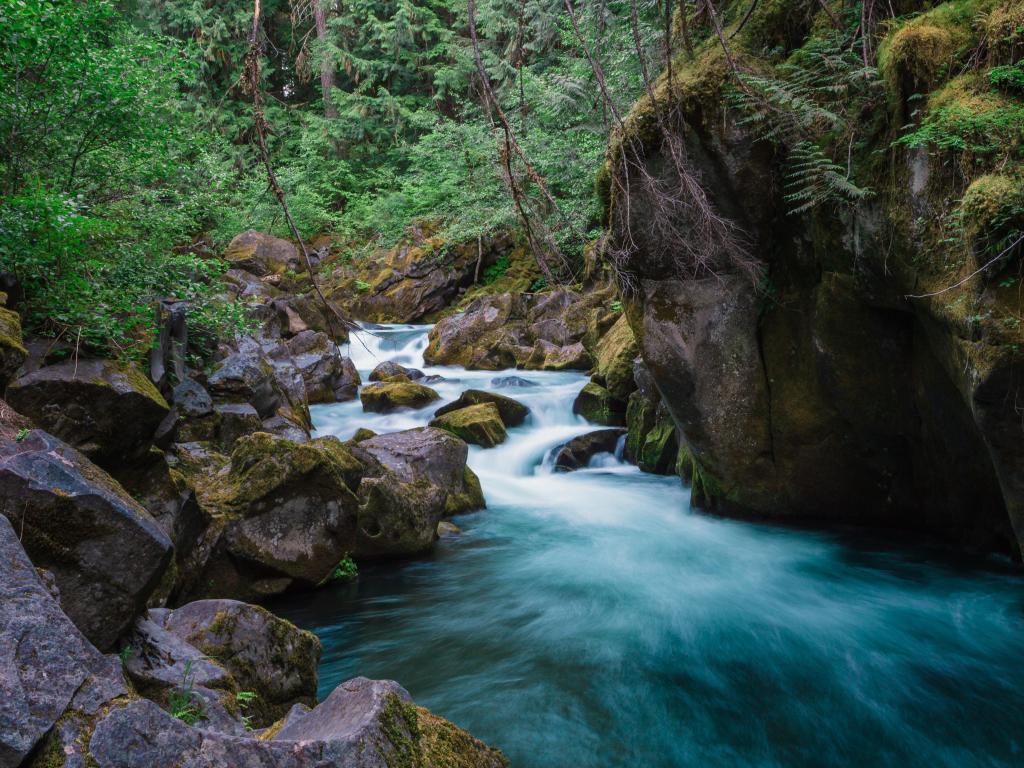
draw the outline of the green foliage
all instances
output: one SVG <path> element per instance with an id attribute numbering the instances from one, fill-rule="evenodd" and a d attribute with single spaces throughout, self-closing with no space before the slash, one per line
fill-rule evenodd
<path id="1" fill-rule="evenodd" d="M 194 690 L 194 673 L 191 660 L 187 660 L 184 667 L 182 685 L 168 693 L 168 708 L 171 715 L 189 725 L 193 725 L 207 716 L 205 703 Z"/>
<path id="2" fill-rule="evenodd" d="M 243 713 L 241 716 L 242 723 L 246 730 L 252 730 L 252 716 L 244 713 L 252 703 L 258 698 L 258 694 L 252 691 L 238 691 L 235 696 L 236 702 Z"/>
<path id="3" fill-rule="evenodd" d="M 1024 93 L 1024 62 L 1018 62 L 1018 64 L 993 67 L 987 74 L 989 82 L 994 86 L 1002 90 L 1011 92 Z"/>
<path id="4" fill-rule="evenodd" d="M 775 144 L 787 151 L 785 170 L 786 196 L 792 214 L 798 214 L 828 202 L 853 203 L 873 195 L 873 190 L 856 182 L 852 158 L 855 150 L 864 148 L 866 119 L 881 101 L 882 84 L 875 69 L 865 65 L 860 51 L 847 45 L 845 35 L 831 33 L 823 36 L 813 36 L 768 74 L 743 74 L 739 76 L 742 85 L 731 93 L 731 101 L 746 114 L 741 122 L 758 128 L 758 138 Z"/>
<path id="5" fill-rule="evenodd" d="M 30 431 L 28 428 L 20 428 L 16 435 L 16 442 L 21 442 L 29 435 Z"/>
<path id="6" fill-rule="evenodd" d="M 336 566 L 331 577 L 331 581 L 350 581 L 358 576 L 358 567 L 354 560 L 347 554 Z"/>
<path id="7" fill-rule="evenodd" d="M 491 285 L 506 273 L 510 265 L 510 258 L 506 255 L 502 255 L 497 259 L 495 263 L 484 270 L 481 281 L 483 285 Z"/>

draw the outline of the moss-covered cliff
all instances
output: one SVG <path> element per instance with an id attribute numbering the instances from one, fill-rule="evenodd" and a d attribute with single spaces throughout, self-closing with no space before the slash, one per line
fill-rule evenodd
<path id="1" fill-rule="evenodd" d="M 754 6 L 738 1 L 718 10 L 721 36 L 699 18 L 686 19 L 693 52 L 682 52 L 631 114 L 613 142 L 604 176 L 611 233 L 609 253 L 617 263 L 631 327 L 714 506 L 737 513 L 836 520 L 922 529 L 949 536 L 967 547 L 1019 554 L 1024 538 L 1024 439 L 1020 262 L 1024 224 L 1024 99 L 1024 4 L 1017 0 L 961 0 L 936 4 L 905 0 L 889 16 L 888 6 L 774 0 Z M 676 192 L 676 202 L 660 203 L 667 189 Z M 715 230 L 714 216 L 732 230 Z"/>

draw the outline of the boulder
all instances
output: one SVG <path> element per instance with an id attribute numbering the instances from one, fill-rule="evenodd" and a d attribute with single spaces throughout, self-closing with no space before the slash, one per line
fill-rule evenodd
<path id="1" fill-rule="evenodd" d="M 274 369 L 270 362 L 261 356 L 239 351 L 232 354 L 220 362 L 217 368 L 208 380 L 207 385 L 214 399 L 220 402 L 244 402 L 252 406 L 261 418 L 268 418 L 276 414 L 279 407 L 286 404 L 287 400 L 276 381 Z"/>
<path id="2" fill-rule="evenodd" d="M 299 251 L 291 242 L 252 229 L 235 236 L 222 257 L 236 268 L 260 277 L 271 275 L 282 275 L 287 272 L 298 272 L 304 269 Z"/>
<path id="3" fill-rule="evenodd" d="M 359 558 L 413 555 L 431 550 L 437 538 L 437 526 L 446 513 L 448 497 L 446 489 L 426 482 L 407 482 L 388 470 L 383 470 L 363 479 L 358 490 L 359 500 L 357 534 L 354 555 Z"/>
<path id="4" fill-rule="evenodd" d="M 481 390 L 470 389 L 463 392 L 456 401 L 441 407 L 435 412 L 435 416 L 440 416 L 470 406 L 486 403 L 493 403 L 497 408 L 504 426 L 509 428 L 520 426 L 525 420 L 529 414 L 529 410 L 526 406 L 511 398 L 498 394 Z"/>
<path id="5" fill-rule="evenodd" d="M 208 545 L 207 560 L 198 566 L 199 574 L 186 586 L 185 594 L 193 597 L 222 596 L 253 599 L 279 593 L 295 583 L 317 586 L 331 575 L 337 563 L 355 549 L 357 502 L 354 492 L 364 468 L 335 437 L 325 437 L 303 444 L 262 432 L 238 439 L 228 465 L 216 471 L 200 470 L 192 475 L 200 502 L 217 521 L 216 542 Z"/>
<path id="6" fill-rule="evenodd" d="M 362 388 L 360 396 L 364 411 L 386 413 L 401 408 L 422 408 L 441 398 L 436 391 L 426 386 L 409 381 L 394 381 L 375 383 Z"/>
<path id="7" fill-rule="evenodd" d="M 601 453 L 614 453 L 621 437 L 626 434 L 626 430 L 614 428 L 594 431 L 574 438 L 563 445 L 555 452 L 554 465 L 557 470 L 570 471 L 585 468 L 594 456 Z"/>
<path id="8" fill-rule="evenodd" d="M 3 511 L 21 533 L 21 539 L 35 564 L 52 572 L 60 592 L 62 607 L 82 633 L 101 650 L 109 649 L 142 610 L 161 581 L 172 554 L 172 542 L 149 513 L 112 478 L 75 450 L 42 430 L 32 430 L 18 439 L 0 438 L 0 495 L 4 500 Z"/>
<path id="9" fill-rule="evenodd" d="M 368 378 L 371 382 L 385 381 L 397 376 L 405 375 L 410 381 L 414 381 L 424 378 L 423 372 L 417 369 L 407 367 L 399 364 L 393 361 L 385 361 L 378 364 L 371 372 Z"/>
<path id="10" fill-rule="evenodd" d="M 423 427 L 367 438 L 352 446 L 353 454 L 366 465 L 368 474 L 372 475 L 377 464 L 392 472 L 403 482 L 410 484 L 424 483 L 439 487 L 446 491 L 445 516 L 452 516 L 484 507 L 485 503 L 478 478 L 466 464 L 469 449 L 465 442 L 445 431 L 431 427 Z"/>
<path id="11" fill-rule="evenodd" d="M 627 437 L 623 456 L 638 466 L 642 471 L 660 474 L 670 474 L 674 472 L 679 446 L 675 424 L 645 365 L 640 361 L 636 361 L 633 370 L 633 378 L 638 388 L 630 394 L 626 411 Z"/>
<path id="12" fill-rule="evenodd" d="M 43 583 L 18 540 L 18 535 L 6 517 L 0 515 L 0 766 L 19 766 L 39 743 L 69 711 L 92 710 L 99 704 L 128 691 L 118 671 L 116 657 L 105 657 L 94 648 L 62 611 Z"/>
<path id="13" fill-rule="evenodd" d="M 225 403 L 215 405 L 214 409 L 219 418 L 218 443 L 226 450 L 230 451 L 239 438 L 262 430 L 262 423 L 255 408 L 248 403 Z"/>
<path id="14" fill-rule="evenodd" d="M 315 707 L 321 643 L 315 635 L 273 615 L 264 608 L 232 600 L 198 600 L 170 611 L 151 612 L 152 621 L 174 638 L 198 650 L 211 668 L 203 667 L 204 683 L 197 676 L 196 683 L 212 688 L 225 687 L 257 694 L 245 710 L 254 727 L 265 727 L 285 716 L 295 703 Z M 223 674 L 228 674 L 231 680 L 223 680 Z"/>
<path id="15" fill-rule="evenodd" d="M 297 708 L 286 720 L 265 731 L 258 739 L 250 735 L 237 736 L 192 727 L 166 713 L 151 701 L 137 700 L 115 706 L 101 716 L 88 740 L 88 764 L 100 768 L 178 768 L 184 766 L 211 768 L 235 768 L 240 765 L 273 768 L 389 768 L 400 766 L 463 766 L 477 768 L 505 768 L 508 764 L 504 756 L 450 723 L 413 704 L 407 692 L 394 682 L 355 678 L 339 685 L 325 701 L 307 713 Z M 72 763 L 55 754 L 53 765 L 71 768 Z"/>
<path id="16" fill-rule="evenodd" d="M 219 426 L 219 416 L 215 411 L 212 398 L 207 390 L 192 378 L 185 378 L 172 390 L 172 405 L 171 410 L 158 431 L 158 435 L 166 433 L 173 435 L 171 440 L 177 442 L 209 441 L 216 439 Z M 166 443 L 165 439 L 157 442 Z"/>
<path id="17" fill-rule="evenodd" d="M 15 374 L 28 356 L 28 351 L 23 343 L 20 316 L 12 310 L 0 307 L 0 390 Z"/>
<path id="18" fill-rule="evenodd" d="M 467 442 L 487 448 L 493 447 L 505 441 L 507 434 L 497 405 L 491 401 L 452 410 L 441 409 L 445 412 L 430 422 L 430 426 L 446 430 Z"/>
<path id="19" fill-rule="evenodd" d="M 603 386 L 618 400 L 625 401 L 637 387 L 633 377 L 633 365 L 639 351 L 634 335 L 627 322 L 625 315 L 622 315 L 605 335 L 598 342 L 594 356 L 595 362 L 592 378 L 595 382 Z"/>
<path id="20" fill-rule="evenodd" d="M 287 346 L 291 354 L 293 363 L 298 370 L 304 382 L 307 399 L 309 403 L 341 402 L 355 398 L 361 381 L 359 374 L 350 358 L 343 356 L 337 346 L 325 334 L 312 331 L 304 331 L 288 341 Z"/>
<path id="21" fill-rule="evenodd" d="M 524 367 L 536 370 L 586 370 L 592 365 L 592 357 L 581 342 L 559 346 L 544 339 L 539 339 L 526 360 Z"/>
<path id="22" fill-rule="evenodd" d="M 625 416 L 626 404 L 616 398 L 603 386 L 591 381 L 584 386 L 574 402 L 573 407 L 573 412 L 591 422 L 604 425 L 613 426 L 625 425 L 626 421 Z"/>
<path id="23" fill-rule="evenodd" d="M 114 467 L 144 455 L 150 446 L 157 428 L 169 412 L 169 406 L 155 387 L 142 373 L 132 366 L 121 366 L 109 360 L 91 359 L 65 362 L 41 368 L 12 382 L 7 388 L 7 398 L 13 407 L 40 426 L 106 468 Z"/>

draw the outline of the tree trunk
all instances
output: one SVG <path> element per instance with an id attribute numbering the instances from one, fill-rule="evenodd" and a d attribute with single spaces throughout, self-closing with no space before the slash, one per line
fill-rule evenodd
<path id="1" fill-rule="evenodd" d="M 334 119 L 338 117 L 338 112 L 332 98 L 332 90 L 334 86 L 334 67 L 332 62 L 325 57 L 321 64 L 321 71 L 320 75 L 325 117 L 329 119 Z M 328 0 L 314 0 L 314 16 L 317 38 L 322 42 L 326 42 L 327 28 L 327 14 L 324 8 L 324 4 Z"/>

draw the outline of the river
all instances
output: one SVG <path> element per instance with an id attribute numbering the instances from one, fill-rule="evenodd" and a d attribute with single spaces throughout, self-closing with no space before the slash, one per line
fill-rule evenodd
<path id="1" fill-rule="evenodd" d="M 956 564 L 929 551 L 826 532 L 811 532 L 714 518 L 689 509 L 689 493 L 677 479 L 646 475 L 606 453 L 581 472 L 551 473 L 550 449 L 593 428 L 572 414 L 571 403 L 587 378 L 578 373 L 464 371 L 422 365 L 428 326 L 385 326 L 352 342 L 350 353 L 363 375 L 387 358 L 449 379 L 434 386 L 447 403 L 468 387 L 494 389 L 528 404 L 533 415 L 497 449 L 470 448 L 470 464 L 480 477 L 489 508 L 455 520 L 464 532 L 441 540 L 433 555 L 408 562 L 364 565 L 360 581 L 291 597 L 273 610 L 320 635 L 324 649 L 320 673 L 321 695 L 354 675 L 396 679 L 422 704 L 503 750 L 518 768 L 635 768 L 768 766 L 953 767 L 1024 765 L 1024 578 L 998 563 Z M 314 407 L 317 432 L 347 438 L 360 426 L 383 432 L 424 425 L 435 408 L 386 415 L 364 414 L 358 401 Z M 496 388 L 491 381 L 514 374 L 536 385 Z"/>

